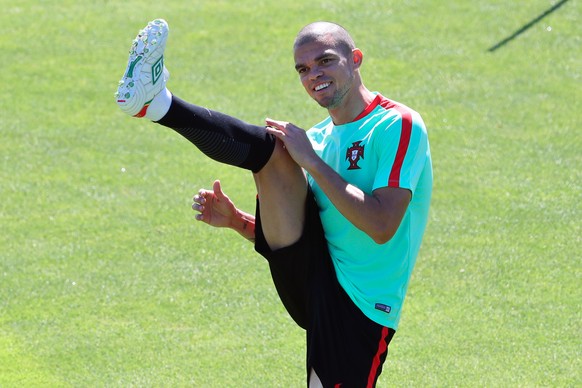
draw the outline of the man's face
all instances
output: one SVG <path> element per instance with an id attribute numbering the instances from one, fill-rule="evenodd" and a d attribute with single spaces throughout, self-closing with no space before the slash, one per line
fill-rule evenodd
<path id="1" fill-rule="evenodd" d="M 321 106 L 328 109 L 334 109 L 341 106 L 345 96 L 349 93 L 354 84 L 354 66 L 352 57 L 348 56 L 335 46 L 322 41 L 311 41 L 296 47 L 294 53 L 296 70 L 305 89 L 310 96 Z"/>

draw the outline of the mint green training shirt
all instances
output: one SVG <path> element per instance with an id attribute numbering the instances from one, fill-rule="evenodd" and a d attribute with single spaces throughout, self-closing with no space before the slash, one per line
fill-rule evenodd
<path id="1" fill-rule="evenodd" d="M 349 296 L 367 317 L 381 325 L 396 329 L 400 318 L 402 306 L 427 222 L 433 180 L 431 158 L 426 128 L 419 114 L 411 109 L 377 94 L 375 99 L 354 122 L 335 126 L 329 117 L 306 132 L 317 154 L 349 183 L 370 194 L 376 189 L 384 187 L 396 187 L 410 190 L 412 198 L 401 224 L 392 239 L 384 244 L 377 244 L 366 234 L 357 228 L 336 209 L 311 176 L 308 178 L 316 199 L 329 248 L 339 282 Z"/>

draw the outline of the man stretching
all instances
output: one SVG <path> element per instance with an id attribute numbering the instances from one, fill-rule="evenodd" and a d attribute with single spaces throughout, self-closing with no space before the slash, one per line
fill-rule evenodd
<path id="1" fill-rule="evenodd" d="M 265 126 L 250 125 L 230 116 L 188 103 L 171 94 L 166 87 L 168 76 L 163 55 L 169 28 L 164 20 L 155 20 L 139 33 L 130 51 L 129 62 L 116 94 L 117 102 L 122 110 L 132 116 L 143 117 L 173 129 L 188 139 L 204 153 L 215 160 L 252 171 L 258 193 L 255 217 L 235 208 L 216 183 L 213 191 L 202 190 L 193 205 L 201 220 L 215 226 L 230 226 L 255 243 L 255 249 L 267 259 L 275 286 L 285 307 L 297 324 L 307 331 L 307 382 L 310 387 L 374 387 L 387 355 L 388 345 L 397 328 L 405 295 L 427 222 L 432 186 L 432 167 L 427 132 L 418 112 L 365 88 L 359 71 L 364 56 L 345 29 L 334 23 L 314 22 L 301 29 L 294 42 L 295 69 L 307 93 L 328 112 L 328 116 L 307 132 L 288 122 L 268 119 Z"/>

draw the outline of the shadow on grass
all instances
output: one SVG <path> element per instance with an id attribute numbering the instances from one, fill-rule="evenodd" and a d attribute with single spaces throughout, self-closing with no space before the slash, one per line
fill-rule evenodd
<path id="1" fill-rule="evenodd" d="M 502 47 L 517 37 L 537 23 L 545 17 L 555 11 L 567 2 L 569 0 L 562 0 L 551 7 L 534 19 L 520 28 L 520 29 L 516 31 L 511 35 L 496 44 L 488 49 L 489 52 L 493 52 Z"/>

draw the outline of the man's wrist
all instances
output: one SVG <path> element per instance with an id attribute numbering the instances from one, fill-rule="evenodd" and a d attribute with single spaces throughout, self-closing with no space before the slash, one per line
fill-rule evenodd
<path id="1" fill-rule="evenodd" d="M 235 214 L 233 218 L 230 223 L 230 227 L 235 230 L 241 232 L 249 228 L 249 224 L 254 220 L 251 220 L 247 214 L 237 209 Z"/>
<path id="2" fill-rule="evenodd" d="M 231 228 L 246 238 L 252 241 L 254 240 L 255 230 L 255 221 L 254 217 L 248 214 L 237 209 L 236 213 L 231 223 Z"/>

